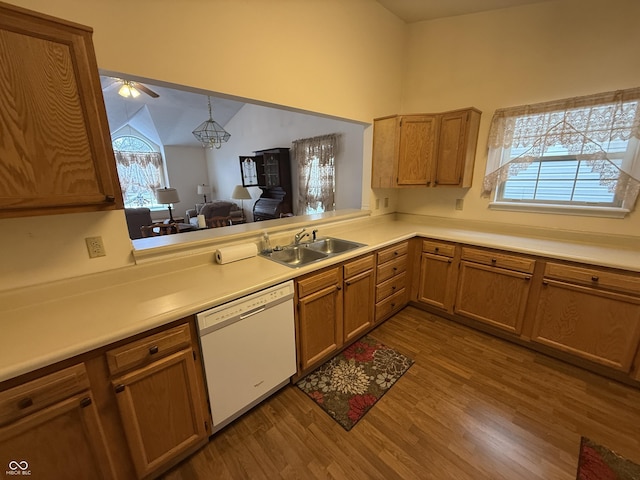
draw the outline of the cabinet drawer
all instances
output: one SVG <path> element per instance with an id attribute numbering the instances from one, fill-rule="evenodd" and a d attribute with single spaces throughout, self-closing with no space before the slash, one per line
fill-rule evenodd
<path id="1" fill-rule="evenodd" d="M 403 242 L 381 250 L 377 254 L 377 264 L 380 265 L 393 259 L 407 254 L 408 250 L 408 242 Z"/>
<path id="2" fill-rule="evenodd" d="M 429 253 L 446 256 L 452 258 L 455 253 L 455 245 L 448 244 L 429 240 L 423 240 L 422 245 L 422 252 Z"/>
<path id="3" fill-rule="evenodd" d="M 474 248 L 462 247 L 462 259 L 474 262 L 527 273 L 533 273 L 535 265 L 535 260 L 523 257 L 509 255 L 494 252 L 475 249 Z"/>
<path id="4" fill-rule="evenodd" d="M 298 296 L 301 298 L 321 290 L 329 286 L 341 283 L 340 272 L 340 268 L 335 268 L 319 273 L 315 273 L 307 277 L 304 277 L 297 281 Z"/>
<path id="5" fill-rule="evenodd" d="M 388 280 L 383 282 L 376 286 L 376 302 L 379 302 L 399 291 L 406 287 L 406 276 L 405 272 L 403 272 L 393 277 Z"/>
<path id="6" fill-rule="evenodd" d="M 373 254 L 372 254 L 365 257 L 354 260 L 344 264 L 344 278 L 345 280 L 353 276 L 366 271 L 372 269 L 374 265 L 374 258 Z"/>
<path id="7" fill-rule="evenodd" d="M 376 283 L 378 284 L 391 278 L 396 275 L 400 274 L 406 270 L 406 265 L 407 255 L 402 256 L 395 259 L 384 263 L 385 264 L 377 266 L 377 272 Z"/>
<path id="8" fill-rule="evenodd" d="M 137 366 L 140 366 L 152 360 L 163 357 L 180 349 L 189 346 L 191 342 L 190 332 L 188 323 L 142 339 L 131 343 L 119 348 L 108 351 L 106 355 L 110 373 L 116 374 Z"/>
<path id="9" fill-rule="evenodd" d="M 545 277 L 577 283 L 594 287 L 599 287 L 616 291 L 631 292 L 629 293 L 640 294 L 640 274 L 621 274 L 608 271 L 590 268 L 584 268 L 573 266 L 554 263 L 547 263 L 545 269 Z"/>
<path id="10" fill-rule="evenodd" d="M 376 303 L 375 314 L 375 322 L 379 321 L 385 318 L 399 310 L 404 307 L 407 302 L 407 292 L 405 288 L 380 302 Z"/>
<path id="11" fill-rule="evenodd" d="M 77 394 L 88 389 L 90 385 L 84 364 L 79 364 L 45 376 L 5 391 L 0 393 L 0 425 L 4 425 L 24 416 Z"/>

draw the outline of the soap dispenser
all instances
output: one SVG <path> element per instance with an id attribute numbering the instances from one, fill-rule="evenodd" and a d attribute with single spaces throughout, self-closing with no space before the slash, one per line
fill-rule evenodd
<path id="1" fill-rule="evenodd" d="M 269 234 L 265 231 L 262 236 L 262 252 L 266 253 L 270 253 L 272 250 L 271 248 Z"/>

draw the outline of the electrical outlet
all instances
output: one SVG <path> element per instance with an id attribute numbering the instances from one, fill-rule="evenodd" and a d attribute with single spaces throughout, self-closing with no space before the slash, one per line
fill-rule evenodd
<path id="1" fill-rule="evenodd" d="M 104 246 L 101 235 L 96 237 L 89 237 L 85 238 L 85 240 L 90 258 L 94 258 L 99 257 L 106 256 L 106 252 Z"/>
<path id="2" fill-rule="evenodd" d="M 456 199 L 455 205 L 455 209 L 458 210 L 463 210 L 464 199 L 460 198 L 458 199 Z"/>

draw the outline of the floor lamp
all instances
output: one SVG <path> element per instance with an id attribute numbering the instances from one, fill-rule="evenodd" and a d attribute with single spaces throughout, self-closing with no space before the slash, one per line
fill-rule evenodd
<path id="1" fill-rule="evenodd" d="M 241 185 L 236 185 L 231 196 L 232 199 L 240 199 L 241 201 L 242 217 L 244 222 L 245 216 L 243 202 L 246 198 L 248 200 L 252 198 L 247 188 Z"/>

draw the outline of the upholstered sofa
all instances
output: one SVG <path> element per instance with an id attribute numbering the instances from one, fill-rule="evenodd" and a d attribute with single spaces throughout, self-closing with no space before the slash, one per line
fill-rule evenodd
<path id="1" fill-rule="evenodd" d="M 200 214 L 204 214 L 207 225 L 211 223 L 212 219 L 224 218 L 228 220 L 229 225 L 239 223 L 243 223 L 244 219 L 243 211 L 236 203 L 223 200 L 215 200 L 204 204 L 196 204 L 194 209 L 190 209 L 186 211 L 186 218 L 189 223 L 197 226 L 197 216 Z"/>

